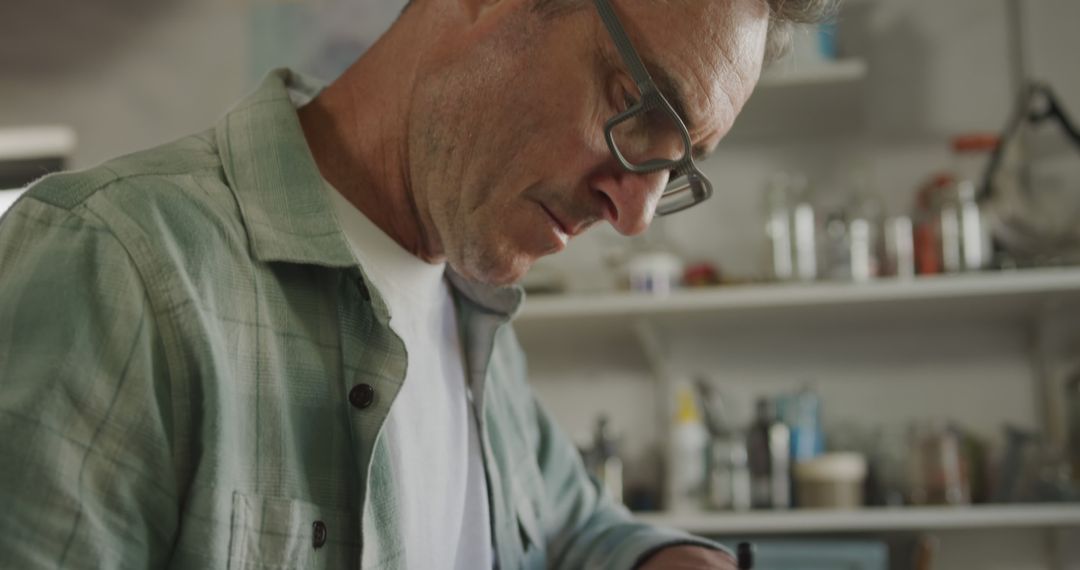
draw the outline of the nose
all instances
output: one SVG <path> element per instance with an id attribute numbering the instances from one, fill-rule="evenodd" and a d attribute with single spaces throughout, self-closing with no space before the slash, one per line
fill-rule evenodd
<path id="1" fill-rule="evenodd" d="M 604 217 L 619 233 L 628 236 L 637 235 L 645 231 L 651 222 L 658 202 L 667 183 L 669 174 L 666 170 L 648 174 L 636 174 L 618 168 L 595 176 L 590 181 L 590 188 L 601 195 L 605 200 Z"/>

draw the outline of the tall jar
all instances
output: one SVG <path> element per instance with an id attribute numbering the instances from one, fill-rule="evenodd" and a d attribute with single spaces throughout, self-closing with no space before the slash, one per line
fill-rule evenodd
<path id="1" fill-rule="evenodd" d="M 983 189 L 986 169 L 992 153 L 1000 142 L 995 135 L 971 134 L 956 137 L 952 140 L 954 184 L 944 196 L 940 209 L 940 229 L 943 265 L 946 272 L 976 271 L 989 267 L 992 259 L 992 248 L 990 232 L 978 201 Z"/>
<path id="2" fill-rule="evenodd" d="M 874 190 L 867 175 L 861 172 L 855 172 L 851 178 L 850 219 L 848 223 L 848 237 L 850 268 L 850 279 L 856 282 L 865 282 L 878 277 L 881 273 L 884 246 L 883 233 L 883 207 L 880 197 Z"/>
<path id="3" fill-rule="evenodd" d="M 950 173 L 942 172 L 936 174 L 920 187 L 917 193 L 913 218 L 913 240 L 916 272 L 921 275 L 934 275 L 945 272 L 940 221 L 942 198 L 955 184 L 955 177 Z"/>
<path id="4" fill-rule="evenodd" d="M 768 244 L 769 274 L 778 281 L 812 281 L 818 278 L 816 216 L 810 197 L 806 179 L 802 175 L 779 172 L 771 177 L 765 192 L 765 232 Z"/>

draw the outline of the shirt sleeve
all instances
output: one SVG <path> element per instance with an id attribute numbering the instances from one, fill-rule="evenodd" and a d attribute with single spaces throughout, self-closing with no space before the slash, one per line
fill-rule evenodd
<path id="1" fill-rule="evenodd" d="M 689 544 L 726 551 L 724 547 L 714 542 L 673 529 L 652 526 L 635 520 L 625 507 L 616 503 L 602 493 L 594 480 L 588 476 L 577 450 L 539 403 L 535 401 L 540 439 L 538 462 L 542 471 L 547 494 L 552 500 L 554 528 L 548 529 L 549 539 L 548 547 L 550 566 L 558 568 L 599 568 L 628 569 L 635 568 L 652 554 L 666 547 Z"/>
<path id="2" fill-rule="evenodd" d="M 27 569 L 50 568 L 144 568 L 165 566 L 177 525 L 177 495 L 170 450 L 169 397 L 161 344 L 141 277 L 123 246 L 99 219 L 79 205 L 69 210 L 48 204 L 27 194 L 0 221 L 0 458 L 0 567 Z"/>

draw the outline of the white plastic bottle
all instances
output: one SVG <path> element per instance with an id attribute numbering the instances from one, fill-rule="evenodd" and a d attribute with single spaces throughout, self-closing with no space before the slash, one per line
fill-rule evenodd
<path id="1" fill-rule="evenodd" d="M 709 438 L 690 387 L 683 385 L 676 390 L 676 407 L 669 445 L 667 479 L 667 508 L 672 511 L 692 511 L 703 510 L 706 471 L 705 466 L 706 448 Z"/>

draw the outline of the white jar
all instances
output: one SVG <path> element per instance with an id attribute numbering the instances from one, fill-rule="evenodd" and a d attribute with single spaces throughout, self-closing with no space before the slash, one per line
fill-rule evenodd
<path id="1" fill-rule="evenodd" d="M 800 508 L 842 509 L 856 509 L 861 507 L 864 501 L 863 484 L 867 474 L 867 462 L 863 455 L 856 453 L 827 453 L 818 457 L 800 462 L 794 467 Z"/>

